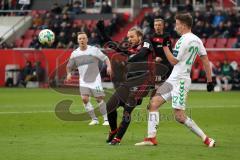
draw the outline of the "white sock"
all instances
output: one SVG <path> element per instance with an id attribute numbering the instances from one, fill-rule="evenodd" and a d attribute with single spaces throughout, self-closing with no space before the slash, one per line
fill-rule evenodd
<path id="1" fill-rule="evenodd" d="M 98 103 L 99 107 L 99 109 L 102 115 L 103 115 L 104 121 L 107 121 L 108 120 L 107 115 L 106 104 L 102 99 L 102 101 Z"/>
<path id="2" fill-rule="evenodd" d="M 187 118 L 184 124 L 185 124 L 186 128 L 187 127 L 194 133 L 198 136 L 204 141 L 205 140 L 207 136 L 205 134 L 198 126 L 191 118 L 187 117 Z"/>
<path id="3" fill-rule="evenodd" d="M 151 138 L 156 137 L 157 131 L 157 127 L 159 123 L 159 113 L 158 111 L 156 112 L 149 112 L 148 123 L 148 138 Z"/>
<path id="4" fill-rule="evenodd" d="M 89 115 L 92 119 L 93 120 L 98 120 L 98 119 L 95 114 L 94 111 L 94 109 L 91 103 L 89 102 L 86 104 L 84 104 L 85 109 L 88 113 Z"/>

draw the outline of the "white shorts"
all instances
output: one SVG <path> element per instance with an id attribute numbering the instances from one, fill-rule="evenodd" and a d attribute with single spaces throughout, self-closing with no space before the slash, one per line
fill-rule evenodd
<path id="1" fill-rule="evenodd" d="M 156 95 L 160 95 L 161 96 L 167 101 L 172 100 L 172 107 L 176 109 L 178 109 L 185 110 L 185 109 L 187 94 L 189 91 L 189 90 L 191 83 L 191 79 L 187 79 L 171 80 L 166 80 L 157 90 Z"/>
<path id="2" fill-rule="evenodd" d="M 80 87 L 79 86 L 80 90 L 80 94 L 83 95 L 87 95 L 95 97 L 98 97 L 105 96 L 104 91 L 102 86 L 101 81 L 95 81 L 94 83 L 90 83 L 82 82 L 79 83 Z"/>
<path id="3" fill-rule="evenodd" d="M 80 86 L 80 93 L 82 96 L 85 95 L 96 97 L 104 97 L 105 96 L 104 91 L 102 88 L 92 89 L 93 88 L 84 87 Z"/>

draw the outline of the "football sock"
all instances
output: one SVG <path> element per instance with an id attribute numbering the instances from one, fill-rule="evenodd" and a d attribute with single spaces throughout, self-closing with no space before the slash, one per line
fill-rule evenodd
<path id="1" fill-rule="evenodd" d="M 124 135 L 131 121 L 131 112 L 133 111 L 134 107 L 126 105 L 124 108 L 122 120 L 118 129 L 118 134 L 117 132 L 116 138 L 121 139 L 122 139 L 122 138 Z"/>
<path id="2" fill-rule="evenodd" d="M 109 113 L 108 113 L 107 117 L 109 122 L 109 125 L 111 129 L 111 131 L 113 131 L 117 129 L 117 110 L 115 110 L 113 111 Z"/>
<path id="3" fill-rule="evenodd" d="M 148 123 L 148 138 L 151 138 L 156 137 L 157 129 L 157 127 L 159 123 L 159 112 L 157 111 L 155 112 L 149 112 Z"/>
<path id="4" fill-rule="evenodd" d="M 198 136 L 204 141 L 206 137 L 206 135 L 204 133 L 198 126 L 191 118 L 187 117 L 186 121 L 184 123 L 185 127 L 186 126 L 194 133 Z"/>
<path id="5" fill-rule="evenodd" d="M 107 116 L 106 103 L 102 100 L 99 104 L 98 102 L 99 108 L 99 109 L 102 115 L 103 115 L 104 121 L 107 121 L 108 120 Z"/>
<path id="6" fill-rule="evenodd" d="M 88 113 L 92 119 L 93 120 L 98 120 L 94 112 L 94 109 L 91 103 L 89 101 L 86 105 L 85 103 L 84 106 L 87 113 L 88 111 Z"/>

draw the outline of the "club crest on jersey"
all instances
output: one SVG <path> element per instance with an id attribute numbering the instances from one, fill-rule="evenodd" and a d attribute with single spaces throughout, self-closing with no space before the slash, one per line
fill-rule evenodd
<path id="1" fill-rule="evenodd" d="M 147 42 L 144 42 L 143 47 L 149 48 L 150 46 L 151 45 Z"/>
<path id="2" fill-rule="evenodd" d="M 178 53 L 178 50 L 173 50 L 173 53 L 174 57 L 177 57 Z"/>

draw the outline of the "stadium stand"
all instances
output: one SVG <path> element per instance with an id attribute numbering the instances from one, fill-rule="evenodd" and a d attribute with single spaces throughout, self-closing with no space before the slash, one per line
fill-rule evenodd
<path id="1" fill-rule="evenodd" d="M 235 60 L 240 65 L 240 61 L 237 57 L 237 53 L 232 51 L 227 51 L 227 53 L 221 48 L 239 48 L 240 38 L 240 13 L 234 8 L 232 3 L 224 1 L 223 7 L 220 7 L 220 1 L 207 1 L 205 8 L 197 4 L 201 2 L 197 0 L 195 6 L 190 1 L 186 1 L 186 4 L 174 4 L 176 5 L 175 9 L 170 8 L 170 1 L 165 0 L 152 2 L 142 0 L 146 8 L 141 9 L 137 16 L 130 18 L 131 16 L 129 12 L 115 13 L 115 9 L 104 8 L 101 12 L 108 12 L 111 10 L 112 14 L 99 14 L 101 11 L 101 3 L 91 3 L 83 4 L 78 1 L 71 1 L 74 3 L 67 3 L 63 0 L 51 1 L 41 1 L 35 0 L 30 6 L 31 12 L 16 13 L 14 12 L 2 12 L 1 14 L 9 17 L 16 16 L 32 16 L 32 24 L 22 35 L 15 38 L 14 43 L 2 43 L 0 46 L 1 49 L 18 48 L 49 48 L 48 46 L 42 46 L 38 41 L 38 33 L 43 29 L 48 28 L 54 31 L 56 37 L 56 41 L 50 48 L 57 49 L 73 48 L 77 45 L 76 38 L 76 32 L 81 31 L 87 32 L 89 36 L 89 43 L 97 46 L 102 45 L 95 27 L 99 17 L 104 17 L 106 28 L 106 32 L 116 41 L 120 41 L 124 39 L 127 32 L 130 28 L 136 25 L 140 26 L 146 34 L 150 34 L 153 28 L 153 22 L 154 18 L 163 18 L 165 21 L 165 30 L 171 34 L 171 40 L 174 45 L 179 38 L 174 29 L 174 17 L 177 11 L 191 12 L 194 18 L 194 23 L 193 32 L 201 38 L 205 47 L 209 49 L 209 56 L 212 61 L 214 66 L 218 66 L 217 64 L 226 60 L 230 63 Z M 194 82 L 201 83 L 205 82 L 204 74 L 201 64 L 193 69 L 193 76 Z M 1 3 L 0 8 L 4 10 L 13 9 L 18 9 L 21 7 L 13 0 L 10 4 L 6 4 L 11 1 Z M 91 8 L 90 12 L 83 7 L 87 6 Z M 210 48 L 219 49 L 217 53 Z M 60 58 L 65 60 L 67 56 L 63 56 Z M 51 66 L 47 72 L 53 71 Z M 239 71 L 235 69 L 232 75 Z M 104 77 L 104 79 L 109 80 L 109 77 Z M 47 54 L 46 56 L 47 60 L 49 58 Z M 235 58 L 231 58 L 233 54 Z"/>

